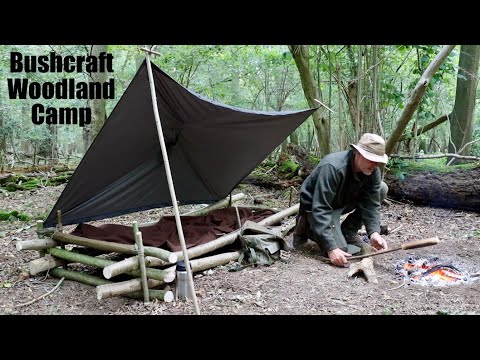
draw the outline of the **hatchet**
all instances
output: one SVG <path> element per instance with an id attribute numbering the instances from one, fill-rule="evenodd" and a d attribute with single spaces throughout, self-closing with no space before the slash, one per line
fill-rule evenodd
<path id="1" fill-rule="evenodd" d="M 439 237 L 432 237 L 418 240 L 411 241 L 401 245 L 400 247 L 374 252 L 367 254 L 360 255 L 348 257 L 347 260 L 355 260 L 364 258 L 383 254 L 395 251 L 402 250 L 407 250 L 424 247 L 439 244 Z"/>

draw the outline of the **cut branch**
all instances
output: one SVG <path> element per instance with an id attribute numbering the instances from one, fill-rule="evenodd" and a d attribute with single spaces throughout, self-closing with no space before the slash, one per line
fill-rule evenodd
<path id="1" fill-rule="evenodd" d="M 91 286 L 95 286 L 109 284 L 111 283 L 111 281 L 96 277 L 92 275 L 87 274 L 64 269 L 60 268 L 55 268 L 50 271 L 50 274 L 56 277 L 63 277 L 69 280 L 75 281 L 86 284 Z M 149 289 L 149 295 L 150 299 L 158 299 L 167 302 L 173 301 L 173 292 L 168 290 L 155 290 Z M 143 300 L 143 292 L 137 291 L 132 293 L 124 295 L 127 297 L 139 300 Z M 153 282 L 156 280 L 150 280 Z"/>
<path id="2" fill-rule="evenodd" d="M 115 263 L 115 261 L 81 254 L 66 250 L 58 248 L 54 248 L 47 250 L 51 255 L 71 262 L 79 263 L 104 269 L 107 266 Z M 147 268 L 146 273 L 149 278 L 158 280 L 163 281 L 167 283 L 173 281 L 175 277 L 172 277 L 171 273 L 158 269 Z M 139 269 L 127 274 L 136 277 L 142 277 Z"/>
<path id="3" fill-rule="evenodd" d="M 56 231 L 52 236 L 53 239 L 61 242 L 83 246 L 106 251 L 134 255 L 138 255 L 134 245 L 122 244 L 99 240 L 95 240 L 64 233 Z M 145 246 L 144 251 L 145 255 L 157 257 L 169 263 L 176 263 L 178 260 L 176 254 L 160 248 Z"/>

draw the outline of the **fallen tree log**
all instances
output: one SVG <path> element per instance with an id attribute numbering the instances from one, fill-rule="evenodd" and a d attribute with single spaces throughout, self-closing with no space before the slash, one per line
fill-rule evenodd
<path id="1" fill-rule="evenodd" d="M 384 179 L 389 188 L 388 197 L 401 201 L 407 200 L 420 205 L 480 212 L 480 167 L 469 170 L 459 169 L 454 171 L 442 173 L 427 171 L 416 171 L 412 170 L 408 173 L 403 173 L 395 175 L 387 173 Z"/>

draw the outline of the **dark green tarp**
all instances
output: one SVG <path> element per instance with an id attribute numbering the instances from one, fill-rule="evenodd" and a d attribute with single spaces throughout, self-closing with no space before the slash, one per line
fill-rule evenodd
<path id="1" fill-rule="evenodd" d="M 268 112 L 252 111 L 233 107 L 211 101 L 183 87 L 152 63 L 152 68 L 160 118 L 177 200 L 182 204 L 211 203 L 224 198 L 291 133 L 317 109 L 309 109 L 300 111 Z M 172 205 L 154 114 L 145 60 L 77 168 L 46 220 L 44 227 L 56 226 L 57 210 L 61 210 L 62 225 L 66 225 L 113 217 L 127 213 Z"/>

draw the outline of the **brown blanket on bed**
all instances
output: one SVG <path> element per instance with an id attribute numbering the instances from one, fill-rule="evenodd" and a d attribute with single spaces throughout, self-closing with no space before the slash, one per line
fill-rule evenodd
<path id="1" fill-rule="evenodd" d="M 200 216 L 182 216 L 181 219 L 186 246 L 188 248 L 206 243 L 219 237 L 239 229 L 236 212 L 234 207 L 215 210 L 206 215 Z M 171 251 L 177 251 L 181 250 L 176 224 L 174 216 L 164 216 L 154 225 L 148 226 L 140 228 L 144 246 L 149 246 L 161 248 Z M 113 224 L 108 224 L 97 226 L 81 223 L 70 234 L 87 238 L 107 241 L 126 244 L 135 244 L 132 226 Z M 247 208 L 238 208 L 242 224 L 247 220 L 258 222 L 265 218 L 274 214 L 275 212 L 271 210 L 254 210 Z"/>

